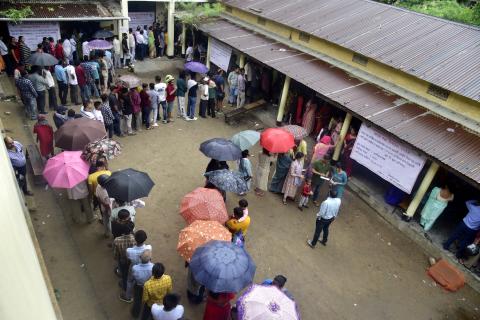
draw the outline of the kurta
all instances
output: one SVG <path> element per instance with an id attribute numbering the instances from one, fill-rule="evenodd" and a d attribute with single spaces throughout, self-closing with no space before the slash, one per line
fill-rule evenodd
<path id="1" fill-rule="evenodd" d="M 256 186 L 260 189 L 266 191 L 268 187 L 268 182 L 271 162 L 275 161 L 275 157 L 271 155 L 270 156 L 265 154 L 261 151 L 258 156 L 258 163 L 256 175 Z"/>
<path id="2" fill-rule="evenodd" d="M 332 186 L 332 190 L 336 190 L 337 194 L 337 198 L 342 198 L 344 191 L 346 185 L 348 180 L 347 174 L 346 174 L 344 170 L 339 173 L 335 171 L 332 176 L 332 181 L 339 183 Z"/>
<path id="3" fill-rule="evenodd" d="M 252 166 L 250 160 L 247 158 L 242 158 L 239 163 L 239 170 L 240 174 L 244 177 L 247 185 L 248 190 L 252 189 L 251 188 L 251 183 L 253 175 L 252 170 Z M 249 179 L 247 178 L 250 177 Z"/>
<path id="4" fill-rule="evenodd" d="M 425 232 L 431 229 L 434 223 L 448 205 L 448 202 L 453 200 L 453 193 L 447 200 L 440 196 L 441 189 L 437 187 L 434 187 L 431 192 L 426 203 L 421 212 L 421 218 L 420 223 L 424 228 Z"/>
<path id="5" fill-rule="evenodd" d="M 51 126 L 50 125 L 36 124 L 34 127 L 33 132 L 37 134 L 37 140 L 39 143 L 40 154 L 44 157 L 53 154 L 54 147 L 53 144 L 53 130 Z"/>
<path id="6" fill-rule="evenodd" d="M 302 127 L 306 130 L 308 135 L 309 135 L 313 132 L 315 123 L 315 116 L 317 108 L 316 104 L 311 101 L 307 102 L 306 110 L 303 116 L 302 125 Z"/>
<path id="7" fill-rule="evenodd" d="M 296 198 L 295 197 L 298 186 L 300 186 L 302 182 L 301 176 L 303 167 L 300 161 L 296 160 L 291 163 L 290 169 L 285 182 L 282 189 L 282 193 L 284 193 L 284 197 Z"/>
<path id="8" fill-rule="evenodd" d="M 293 160 L 288 152 L 284 154 L 279 154 L 276 165 L 276 169 L 270 185 L 269 191 L 279 193 L 281 193 L 286 178 L 290 168 L 290 166 Z"/>

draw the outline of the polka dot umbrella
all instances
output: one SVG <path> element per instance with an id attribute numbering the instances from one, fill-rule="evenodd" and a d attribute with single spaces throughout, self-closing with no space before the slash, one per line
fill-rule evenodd
<path id="1" fill-rule="evenodd" d="M 218 190 L 203 188 L 198 188 L 184 196 L 180 205 L 180 213 L 189 225 L 190 224 L 197 220 L 217 221 L 223 225 L 228 219 L 227 210 L 222 196 Z"/>

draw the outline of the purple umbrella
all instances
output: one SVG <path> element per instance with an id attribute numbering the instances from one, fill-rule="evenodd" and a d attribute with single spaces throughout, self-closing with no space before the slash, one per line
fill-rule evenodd
<path id="1" fill-rule="evenodd" d="M 199 62 L 189 62 L 184 65 L 185 69 L 189 71 L 198 73 L 202 74 L 206 74 L 207 73 L 209 69 L 203 64 Z"/>
<path id="2" fill-rule="evenodd" d="M 105 40 L 101 40 L 98 39 L 88 42 L 88 47 L 93 50 L 107 50 L 112 48 L 113 47 L 111 43 Z"/>

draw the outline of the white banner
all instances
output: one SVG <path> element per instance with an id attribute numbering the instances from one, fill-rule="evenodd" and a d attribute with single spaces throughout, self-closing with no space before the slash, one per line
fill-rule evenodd
<path id="1" fill-rule="evenodd" d="M 153 25 L 153 24 L 155 20 L 155 13 L 153 12 L 129 12 L 130 21 L 128 26 L 133 29 L 134 32 L 139 25 L 143 30 L 143 26 L 147 25 L 147 28 Z"/>
<path id="2" fill-rule="evenodd" d="M 425 163 L 426 159 L 408 146 L 372 127 L 368 127 L 362 123 L 351 154 L 351 158 L 369 169 L 387 181 L 404 191 L 410 194 L 418 176 Z"/>
<path id="3" fill-rule="evenodd" d="M 232 48 L 229 46 L 222 43 L 218 41 L 213 38 L 211 38 L 211 44 L 210 61 L 226 72 L 228 71 L 229 64 L 231 57 L 232 52 Z"/>
<path id="4" fill-rule="evenodd" d="M 18 24 L 13 24 L 9 23 L 8 28 L 10 36 L 17 38 L 17 41 L 19 36 L 23 36 L 26 44 L 33 52 L 37 49 L 37 45 L 43 41 L 43 37 L 53 37 L 56 42 L 60 37 L 60 28 L 58 22 L 47 23 L 41 22 L 23 22 Z"/>

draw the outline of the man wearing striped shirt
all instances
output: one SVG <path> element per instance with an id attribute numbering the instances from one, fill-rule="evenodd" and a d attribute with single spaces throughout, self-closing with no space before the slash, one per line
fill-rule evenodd
<path id="1" fill-rule="evenodd" d="M 322 202 L 319 212 L 317 213 L 316 226 L 313 238 L 312 240 L 307 240 L 307 244 L 312 248 L 314 248 L 319 238 L 322 231 L 323 231 L 323 238 L 320 244 L 326 245 L 328 239 L 329 229 L 330 224 L 332 223 L 337 216 L 340 208 L 341 203 L 341 199 L 337 197 L 337 192 L 334 190 L 330 190 L 329 196 L 326 200 Z"/>

